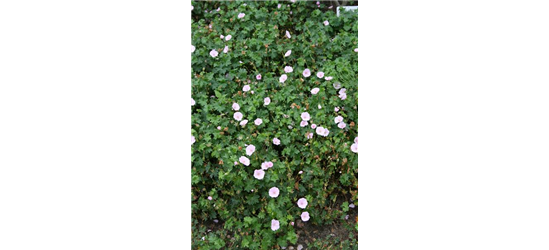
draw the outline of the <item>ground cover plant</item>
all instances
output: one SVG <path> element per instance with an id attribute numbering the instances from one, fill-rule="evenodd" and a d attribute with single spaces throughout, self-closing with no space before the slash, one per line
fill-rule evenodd
<path id="1" fill-rule="evenodd" d="M 304 228 L 321 227 L 344 221 L 356 234 L 356 213 L 351 213 L 358 203 L 358 14 L 353 12 L 344 12 L 338 17 L 330 6 L 321 2 L 279 1 L 193 1 L 192 6 L 192 122 L 191 126 L 192 160 L 192 249 L 280 249 L 301 242 Z M 339 239 L 336 245 L 357 248 L 355 233 L 352 239 Z M 320 241 L 309 247 L 326 245 Z"/>

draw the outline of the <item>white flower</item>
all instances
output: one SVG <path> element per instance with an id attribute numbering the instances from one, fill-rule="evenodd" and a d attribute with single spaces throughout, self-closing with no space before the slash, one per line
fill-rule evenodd
<path id="1" fill-rule="evenodd" d="M 193 45 L 191 45 L 191 52 L 194 52 L 195 50 L 195 46 Z"/>
<path id="2" fill-rule="evenodd" d="M 194 6 L 191 5 L 191 10 L 194 10 Z"/>
<path id="3" fill-rule="evenodd" d="M 239 13 L 238 16 L 239 19 L 244 17 L 245 15 L 245 13 Z"/>
<path id="4" fill-rule="evenodd" d="M 322 127 L 320 126 L 316 128 L 316 133 L 319 135 L 323 135 L 325 133 L 325 129 Z"/>
<path id="5" fill-rule="evenodd" d="M 341 88 L 341 83 L 337 82 L 336 81 L 333 85 L 333 86 L 336 90 Z"/>
<path id="6" fill-rule="evenodd" d="M 277 138 L 273 138 L 273 144 L 276 145 L 280 145 L 280 140 Z"/>
<path id="7" fill-rule="evenodd" d="M 262 119 L 258 118 L 254 121 L 255 125 L 257 125 L 258 126 L 262 124 Z"/>
<path id="8" fill-rule="evenodd" d="M 340 89 L 338 93 L 341 94 L 346 93 L 346 88 L 341 88 L 343 89 Z"/>
<path id="9" fill-rule="evenodd" d="M 342 122 L 343 121 L 343 117 L 342 116 L 338 116 L 334 118 L 334 121 L 336 124 Z"/>
<path id="10" fill-rule="evenodd" d="M 311 72 L 308 68 L 303 71 L 303 76 L 305 77 L 309 77 L 311 74 Z"/>
<path id="11" fill-rule="evenodd" d="M 236 112 L 233 116 L 235 120 L 239 121 L 242 120 L 243 116 L 243 114 L 239 112 Z"/>
<path id="12" fill-rule="evenodd" d="M 306 134 L 306 138 L 309 139 L 313 138 L 313 135 L 315 134 L 308 132 Z"/>
<path id="13" fill-rule="evenodd" d="M 254 153 L 256 148 L 255 147 L 254 145 L 248 145 L 246 148 L 246 153 L 249 157 L 250 156 Z"/>
<path id="14" fill-rule="evenodd" d="M 298 207 L 303 208 L 301 209 L 305 209 L 308 204 L 307 200 L 304 198 L 300 198 L 297 203 Z"/>
<path id="15" fill-rule="evenodd" d="M 336 112 L 338 112 L 340 109 L 337 107 L 335 107 L 334 110 Z"/>
<path id="16" fill-rule="evenodd" d="M 357 136 L 354 140 L 354 143 L 358 143 L 358 138 Z"/>
<path id="17" fill-rule="evenodd" d="M 312 94 L 315 95 L 319 92 L 319 88 L 313 88 L 311 91 Z"/>
<path id="18" fill-rule="evenodd" d="M 195 101 L 192 97 L 191 99 L 191 106 L 194 106 L 195 105 Z"/>
<path id="19" fill-rule="evenodd" d="M 285 54 L 284 56 L 287 57 L 291 55 L 292 51 L 290 50 L 288 50 Z"/>
<path id="20" fill-rule="evenodd" d="M 271 227 L 272 231 L 275 231 L 279 229 L 280 228 L 280 224 L 278 220 L 273 219 L 271 223 Z"/>
<path id="21" fill-rule="evenodd" d="M 291 66 L 287 66 L 284 68 L 284 72 L 286 73 L 290 73 L 293 72 L 293 68 Z"/>
<path id="22" fill-rule="evenodd" d="M 329 22 L 327 20 L 323 22 L 325 26 L 329 25 Z"/>
<path id="23" fill-rule="evenodd" d="M 340 122 L 338 125 L 338 127 L 342 129 L 346 127 L 346 124 L 344 122 Z"/>
<path id="24" fill-rule="evenodd" d="M 246 92 L 250 90 L 250 86 L 249 85 L 245 85 L 243 88 L 243 91 Z"/>
<path id="25" fill-rule="evenodd" d="M 308 124 L 308 122 L 306 121 L 301 121 L 300 126 L 303 127 L 307 126 Z"/>
<path id="26" fill-rule="evenodd" d="M 227 35 L 225 38 L 226 42 L 227 41 L 231 40 L 232 36 L 231 35 Z"/>
<path id="27" fill-rule="evenodd" d="M 291 38 L 291 36 L 289 32 L 289 31 L 286 30 L 286 36 L 289 38 Z"/>
<path id="28" fill-rule="evenodd" d="M 320 104 L 318 105 L 318 109 L 321 109 L 322 108 Z"/>
<path id="29" fill-rule="evenodd" d="M 276 187 L 271 187 L 273 188 L 269 189 L 269 196 L 273 198 L 275 198 L 279 196 L 280 190 Z"/>
<path id="30" fill-rule="evenodd" d="M 254 170 L 254 177 L 259 180 L 262 180 L 264 178 L 265 174 L 264 170 L 260 169 L 256 170 Z"/>
<path id="31" fill-rule="evenodd" d="M 224 35 L 220 35 L 220 38 L 223 39 L 224 39 L 225 36 Z"/>
<path id="32" fill-rule="evenodd" d="M 318 72 L 317 75 L 318 78 L 323 78 L 324 77 L 324 73 L 322 72 Z"/>
<path id="33" fill-rule="evenodd" d="M 269 97 L 265 97 L 267 98 L 264 98 L 264 106 L 266 106 L 270 104 L 271 103 L 271 99 Z"/>
<path id="34" fill-rule="evenodd" d="M 218 52 L 215 50 L 211 50 L 210 53 L 211 56 L 215 58 L 216 57 L 218 56 Z"/>
<path id="35" fill-rule="evenodd" d="M 357 153 L 358 153 L 358 143 L 353 143 L 350 148 L 352 152 Z"/>
<path id="36" fill-rule="evenodd" d="M 328 76 L 328 77 L 323 78 L 328 81 L 332 80 L 334 78 L 332 76 Z"/>
<path id="37" fill-rule="evenodd" d="M 356 48 L 355 47 L 354 52 L 357 52 L 358 54 L 358 48 Z"/>
<path id="38" fill-rule="evenodd" d="M 250 162 L 250 161 L 247 157 L 243 156 L 242 155 L 239 159 L 240 163 L 244 164 L 245 166 L 249 166 Z"/>
<path id="39" fill-rule="evenodd" d="M 222 51 L 225 53 L 227 53 L 229 48 L 227 47 L 229 46 L 225 46 L 224 50 Z"/>
<path id="40" fill-rule="evenodd" d="M 241 108 L 240 107 L 238 103 L 233 103 L 232 105 L 232 109 L 236 111 L 237 111 Z"/>
<path id="41" fill-rule="evenodd" d="M 287 79 L 287 75 L 286 74 L 282 74 L 280 78 L 279 77 L 279 82 L 282 83 L 284 83 Z"/>
<path id="42" fill-rule="evenodd" d="M 338 96 L 342 99 L 340 100 L 345 100 L 347 97 L 346 93 L 343 93 Z"/>
<path id="43" fill-rule="evenodd" d="M 191 145 L 195 143 L 195 141 L 196 141 L 194 136 L 192 134 L 191 137 Z"/>
<path id="44" fill-rule="evenodd" d="M 302 120 L 307 121 L 311 120 L 309 119 L 311 118 L 309 113 L 307 112 L 303 112 L 301 115 Z"/>
<path id="45" fill-rule="evenodd" d="M 308 212 L 303 212 L 301 215 L 301 217 L 302 221 L 306 222 L 307 221 L 310 219 L 310 216 Z"/>
<path id="46" fill-rule="evenodd" d="M 240 123 L 241 126 L 245 126 L 248 122 L 248 120 L 244 119 L 246 120 L 242 120 Z"/>
<path id="47" fill-rule="evenodd" d="M 279 8 L 280 10 L 281 4 L 278 4 L 277 8 L 278 6 L 278 10 Z"/>

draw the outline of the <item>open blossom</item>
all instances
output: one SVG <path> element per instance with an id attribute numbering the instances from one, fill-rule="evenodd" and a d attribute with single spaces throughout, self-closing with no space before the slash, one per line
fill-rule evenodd
<path id="1" fill-rule="evenodd" d="M 354 52 L 357 52 L 358 54 L 358 48 L 356 48 L 355 47 Z"/>
<path id="2" fill-rule="evenodd" d="M 241 126 L 245 126 L 248 122 L 248 120 L 244 119 L 246 120 L 242 120 L 240 123 Z"/>
<path id="3" fill-rule="evenodd" d="M 191 145 L 194 144 L 195 140 L 196 141 L 194 136 L 192 134 L 191 137 Z"/>
<path id="4" fill-rule="evenodd" d="M 254 121 L 255 125 L 260 126 L 258 125 L 262 124 L 262 119 L 258 118 Z"/>
<path id="5" fill-rule="evenodd" d="M 358 143 L 353 143 L 350 148 L 352 152 L 357 153 L 358 153 Z"/>
<path id="6" fill-rule="evenodd" d="M 336 81 L 333 85 L 333 86 L 336 90 L 341 88 L 341 83 L 337 82 Z"/>
<path id="7" fill-rule="evenodd" d="M 247 157 L 243 156 L 242 155 L 239 159 L 239 162 L 247 166 L 249 166 L 250 162 L 250 161 Z"/>
<path id="8" fill-rule="evenodd" d="M 311 91 L 312 94 L 315 95 L 319 92 L 319 88 L 313 88 Z"/>
<path id="9" fill-rule="evenodd" d="M 238 16 L 239 19 L 244 17 L 245 15 L 245 13 L 239 13 Z"/>
<path id="10" fill-rule="evenodd" d="M 338 127 L 342 129 L 346 127 L 346 124 L 344 122 L 340 122 L 338 125 Z"/>
<path id="11" fill-rule="evenodd" d="M 343 93 L 338 96 L 342 99 L 340 100 L 345 100 L 347 97 L 346 93 Z"/>
<path id="12" fill-rule="evenodd" d="M 339 123 L 343 121 L 343 117 L 342 116 L 338 116 L 334 118 L 334 122 L 337 123 Z"/>
<path id="13" fill-rule="evenodd" d="M 231 40 L 232 36 L 233 35 L 227 35 L 225 38 L 226 42 L 227 41 Z"/>
<path id="14" fill-rule="evenodd" d="M 313 129 L 314 129 L 318 126 L 316 124 L 312 124 L 311 127 Z"/>
<path id="15" fill-rule="evenodd" d="M 259 180 L 262 180 L 264 178 L 265 172 L 261 169 L 257 169 L 259 170 L 254 170 L 254 177 Z"/>
<path id="16" fill-rule="evenodd" d="M 291 38 L 291 36 L 289 32 L 289 31 L 286 30 L 286 36 L 289 38 Z"/>
<path id="17" fill-rule="evenodd" d="M 191 45 L 191 52 L 194 52 L 195 50 L 195 46 L 193 45 Z"/>
<path id="18" fill-rule="evenodd" d="M 236 111 L 237 111 L 241 108 L 240 107 L 238 103 L 233 103 L 232 105 L 232 109 Z"/>
<path id="19" fill-rule="evenodd" d="M 328 76 L 328 77 L 323 78 L 328 81 L 332 80 L 334 78 L 332 76 Z"/>
<path id="20" fill-rule="evenodd" d="M 218 56 L 218 52 L 215 50 L 211 50 L 210 53 L 211 56 L 215 58 L 216 57 Z"/>
<path id="21" fill-rule="evenodd" d="M 321 109 L 322 108 L 320 104 L 318 105 L 318 109 Z"/>
<path id="22" fill-rule="evenodd" d="M 301 121 L 300 126 L 303 127 L 307 126 L 308 124 L 308 122 L 306 121 Z"/>
<path id="23" fill-rule="evenodd" d="M 280 224 L 278 220 L 273 219 L 271 222 L 271 227 L 272 231 L 275 231 L 279 229 L 280 228 Z"/>
<path id="24" fill-rule="evenodd" d="M 311 120 L 309 119 L 311 118 L 309 113 L 307 112 L 303 112 L 301 115 L 302 120 L 307 121 Z"/>
<path id="25" fill-rule="evenodd" d="M 284 83 L 287 79 L 287 75 L 286 74 L 282 74 L 280 78 L 279 77 L 279 82 L 282 83 Z"/>
<path id="26" fill-rule="evenodd" d="M 341 94 L 346 93 L 346 88 L 341 88 L 343 89 L 340 89 L 338 93 Z"/>
<path id="27" fill-rule="evenodd" d="M 220 35 L 220 38 L 223 39 L 224 39 L 225 36 L 224 35 Z"/>
<path id="28" fill-rule="evenodd" d="M 284 56 L 286 57 L 290 56 L 292 51 L 290 50 L 288 50 L 285 54 Z"/>
<path id="29" fill-rule="evenodd" d="M 354 140 L 355 143 L 358 143 L 358 138 L 357 136 Z"/>
<path id="30" fill-rule="evenodd" d="M 243 91 L 246 92 L 250 90 L 250 86 L 249 85 L 245 85 L 243 88 Z"/>
<path id="31" fill-rule="evenodd" d="M 278 4 L 277 8 L 280 9 L 281 5 L 282 4 Z"/>
<path id="32" fill-rule="evenodd" d="M 312 139 L 314 134 L 310 132 L 307 132 L 306 135 L 307 140 L 308 139 Z"/>
<path id="33" fill-rule="evenodd" d="M 293 72 L 293 68 L 291 66 L 287 66 L 284 68 L 284 72 L 286 73 L 290 73 Z"/>
<path id="34" fill-rule="evenodd" d="M 208 200 L 212 200 L 213 198 L 210 196 L 207 197 Z"/>
<path id="35" fill-rule="evenodd" d="M 194 106 L 195 105 L 195 101 L 192 97 L 191 99 L 191 106 Z"/>
<path id="36" fill-rule="evenodd" d="M 264 162 L 261 164 L 261 168 L 264 170 L 266 170 L 273 167 L 273 163 L 271 162 Z"/>
<path id="37" fill-rule="evenodd" d="M 274 138 L 273 140 L 273 144 L 276 145 L 280 145 L 280 140 L 278 138 Z"/>
<path id="38" fill-rule="evenodd" d="M 319 135 L 324 135 L 325 133 L 325 128 L 324 128 L 320 126 L 316 128 L 316 133 Z"/>
<path id="39" fill-rule="evenodd" d="M 318 78 L 323 78 L 324 77 L 324 73 L 322 72 L 318 72 L 317 75 Z"/>
<path id="40" fill-rule="evenodd" d="M 303 76 L 305 77 L 309 77 L 311 74 L 311 72 L 308 68 L 303 71 Z"/>
<path id="41" fill-rule="evenodd" d="M 336 112 L 338 112 L 340 110 L 339 107 L 335 107 L 334 110 Z"/>
<path id="42" fill-rule="evenodd" d="M 269 97 L 265 97 L 267 98 L 264 98 L 264 105 L 266 106 L 270 104 L 271 103 L 271 99 Z"/>
<path id="43" fill-rule="evenodd" d="M 256 148 L 254 145 L 248 145 L 246 148 L 246 153 L 249 157 L 250 156 L 255 152 Z"/>
<path id="44" fill-rule="evenodd" d="M 243 116 L 243 114 L 239 112 L 236 112 L 233 116 L 234 119 L 238 121 L 242 120 Z"/>
<path id="45" fill-rule="evenodd" d="M 263 75 L 260 74 L 256 75 L 256 79 L 259 80 L 263 79 L 262 78 L 262 76 Z"/>
<path id="46" fill-rule="evenodd" d="M 307 200 L 304 198 L 300 198 L 297 202 L 298 207 L 303 208 L 301 209 L 305 209 L 308 204 Z"/>
<path id="47" fill-rule="evenodd" d="M 301 219 L 306 222 L 307 221 L 310 219 L 310 216 L 308 212 L 303 212 L 301 215 Z"/>
<path id="48" fill-rule="evenodd" d="M 325 26 L 329 25 L 329 22 L 327 20 L 323 22 Z"/>
<path id="49" fill-rule="evenodd" d="M 269 196 L 273 198 L 274 198 L 278 197 L 280 192 L 278 188 L 276 187 L 271 187 L 273 188 L 269 189 Z"/>
<path id="50" fill-rule="evenodd" d="M 229 46 L 225 46 L 223 52 L 226 53 L 227 53 L 229 48 L 227 47 Z"/>

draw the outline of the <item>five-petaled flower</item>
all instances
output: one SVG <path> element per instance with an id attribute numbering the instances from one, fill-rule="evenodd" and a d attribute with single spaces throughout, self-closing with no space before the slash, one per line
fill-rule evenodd
<path id="1" fill-rule="evenodd" d="M 308 203 L 306 199 L 304 198 L 300 198 L 297 202 L 298 207 L 303 208 L 301 209 L 305 209 L 307 207 Z"/>
<path id="2" fill-rule="evenodd" d="M 242 155 L 239 159 L 239 162 L 247 166 L 249 166 L 250 162 L 250 161 L 247 157 L 243 156 Z"/>
<path id="3" fill-rule="evenodd" d="M 265 174 L 264 170 L 260 169 L 256 170 L 254 170 L 254 177 L 259 180 L 262 180 L 263 179 Z"/>
<path id="4" fill-rule="evenodd" d="M 272 231 L 275 231 L 279 229 L 280 228 L 280 224 L 278 220 L 273 219 L 271 222 L 271 227 Z"/>
<path id="5" fill-rule="evenodd" d="M 276 187 L 271 187 L 273 188 L 269 189 L 269 196 L 273 198 L 275 198 L 279 196 L 280 190 Z"/>
<path id="6" fill-rule="evenodd" d="M 307 221 L 311 218 L 310 217 L 309 213 L 305 211 L 305 212 L 302 213 L 301 216 L 302 221 L 306 222 Z"/>
<path id="7" fill-rule="evenodd" d="M 218 52 L 215 50 L 211 50 L 210 53 L 211 56 L 215 58 L 216 57 L 218 56 Z"/>
<path id="8" fill-rule="evenodd" d="M 273 138 L 273 144 L 276 145 L 280 145 L 280 140 L 277 138 Z"/>
<path id="9" fill-rule="evenodd" d="M 235 114 L 233 116 L 234 119 L 238 121 L 241 121 L 243 117 L 243 114 L 240 112 L 235 112 Z"/>
<path id="10" fill-rule="evenodd" d="M 303 71 L 303 76 L 305 77 L 309 77 L 311 75 L 311 71 L 307 68 Z"/>

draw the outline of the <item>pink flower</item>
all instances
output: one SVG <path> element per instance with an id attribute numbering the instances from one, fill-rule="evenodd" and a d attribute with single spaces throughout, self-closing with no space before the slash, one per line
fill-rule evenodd
<path id="1" fill-rule="evenodd" d="M 314 134 L 309 132 L 306 133 L 306 138 L 308 139 L 312 139 Z"/>
<path id="2" fill-rule="evenodd" d="M 320 104 L 318 105 L 318 109 L 321 109 L 322 108 Z"/>
<path id="3" fill-rule="evenodd" d="M 212 200 L 213 198 L 210 196 L 207 197 L 208 200 Z"/>
<path id="4" fill-rule="evenodd" d="M 322 127 L 320 126 L 316 128 L 316 133 L 319 135 L 324 135 L 325 131 L 326 130 Z"/>
<path id="5" fill-rule="evenodd" d="M 328 76 L 328 77 L 323 78 L 328 81 L 332 80 L 334 78 L 332 76 Z"/>
<path id="6" fill-rule="evenodd" d="M 313 88 L 311 91 L 312 94 L 315 95 L 319 92 L 319 88 Z"/>
<path id="7" fill-rule="evenodd" d="M 314 129 L 318 126 L 316 124 L 312 124 L 311 127 L 313 129 Z"/>
<path id="8" fill-rule="evenodd" d="M 268 168 L 272 168 L 273 167 L 273 163 L 269 161 L 270 162 L 266 162 L 266 167 Z"/>
<path id="9" fill-rule="evenodd" d="M 217 129 L 220 130 L 221 130 L 221 126 L 218 126 Z"/>
<path id="10" fill-rule="evenodd" d="M 291 66 L 287 66 L 284 68 L 284 72 L 286 73 L 290 73 L 293 72 L 293 68 Z"/>
<path id="11" fill-rule="evenodd" d="M 243 13 L 239 13 L 238 16 L 239 19 L 244 17 L 246 15 Z"/>
<path id="12" fill-rule="evenodd" d="M 232 109 L 236 111 L 237 111 L 241 108 L 240 107 L 238 103 L 233 103 L 232 105 Z"/>
<path id="13" fill-rule="evenodd" d="M 337 123 L 339 123 L 343 121 L 343 117 L 342 116 L 338 116 L 334 118 L 334 122 Z"/>
<path id="14" fill-rule="evenodd" d="M 262 180 L 264 178 L 265 172 L 261 169 L 257 169 L 259 170 L 254 170 L 254 177 L 259 180 Z"/>
<path id="15" fill-rule="evenodd" d="M 194 144 L 195 140 L 196 141 L 194 136 L 192 134 L 191 137 L 191 145 Z"/>
<path id="16" fill-rule="evenodd" d="M 358 48 L 356 48 L 355 47 L 354 52 L 357 52 L 358 54 Z"/>
<path id="17" fill-rule="evenodd" d="M 229 46 L 225 46 L 224 50 L 222 51 L 225 53 L 227 53 L 229 48 L 227 47 Z"/>
<path id="18" fill-rule="evenodd" d="M 340 122 L 338 125 L 338 127 L 342 129 L 346 127 L 346 124 L 344 122 Z"/>
<path id="19" fill-rule="evenodd" d="M 284 56 L 286 57 L 290 56 L 292 51 L 290 50 L 288 50 L 285 54 Z"/>
<path id="20" fill-rule="evenodd" d="M 345 100 L 347 97 L 346 93 L 343 93 L 338 96 L 342 99 L 340 100 Z"/>
<path id="21" fill-rule="evenodd" d="M 261 74 L 257 74 L 259 75 L 256 75 L 256 79 L 259 80 L 263 79 L 262 78 Z"/>
<path id="22" fill-rule="evenodd" d="M 239 162 L 247 166 L 249 166 L 250 162 L 250 161 L 247 157 L 243 156 L 242 155 L 239 159 Z"/>
<path id="23" fill-rule="evenodd" d="M 240 123 L 241 126 L 245 126 L 248 122 L 248 120 L 244 119 L 246 120 L 242 120 Z"/>
<path id="24" fill-rule="evenodd" d="M 337 92 L 341 95 L 342 94 L 346 94 L 346 88 L 343 88 L 339 90 L 341 91 Z"/>
<path id="25" fill-rule="evenodd" d="M 191 99 L 191 106 L 194 106 L 195 105 L 195 101 L 192 97 Z"/>
<path id="26" fill-rule="evenodd" d="M 354 140 L 355 143 L 358 143 L 358 138 L 357 136 Z"/>
<path id="27" fill-rule="evenodd" d="M 293 220 L 290 224 L 293 226 L 294 224 Z"/>
<path id="28" fill-rule="evenodd" d="M 263 170 L 267 170 L 268 169 L 267 162 L 263 162 L 261 165 L 261 167 Z"/>
<path id="29" fill-rule="evenodd" d="M 317 75 L 318 78 L 323 78 L 324 77 L 324 73 L 322 72 L 318 72 Z"/>
<path id="30" fill-rule="evenodd" d="M 276 145 L 280 145 L 280 140 L 278 138 L 274 138 L 273 140 L 273 144 Z"/>
<path id="31" fill-rule="evenodd" d="M 309 213 L 305 211 L 305 212 L 302 213 L 301 216 L 302 221 L 306 221 L 305 222 L 309 220 L 310 218 L 310 217 Z"/>
<path id="32" fill-rule="evenodd" d="M 191 45 L 191 52 L 194 52 L 195 50 L 195 46 L 193 45 Z"/>
<path id="33" fill-rule="evenodd" d="M 238 165 L 238 161 L 237 163 L 235 160 L 234 165 Z"/>
<path id="34" fill-rule="evenodd" d="M 256 148 L 254 145 L 248 145 L 246 148 L 246 153 L 249 157 L 250 156 L 255 152 Z"/>
<path id="35" fill-rule="evenodd" d="M 227 35 L 225 38 L 226 42 L 227 41 L 231 40 L 232 36 L 231 35 Z"/>
<path id="36" fill-rule="evenodd" d="M 297 202 L 298 207 L 303 208 L 301 209 L 305 209 L 308 204 L 307 200 L 304 198 L 300 198 Z"/>
<path id="37" fill-rule="evenodd" d="M 236 112 L 233 116 L 234 119 L 238 121 L 241 121 L 243 117 L 243 114 L 239 112 Z"/>
<path id="38" fill-rule="evenodd" d="M 210 53 L 211 56 L 215 58 L 216 57 L 218 56 L 218 52 L 215 50 L 211 50 Z"/>
<path id="39" fill-rule="evenodd" d="M 307 112 L 303 112 L 301 115 L 302 120 L 307 121 L 311 120 L 309 119 L 311 118 L 309 113 Z"/>
<path id="40" fill-rule="evenodd" d="M 298 174 L 302 174 L 303 172 L 304 171 L 299 171 Z"/>
<path id="41" fill-rule="evenodd" d="M 291 36 L 289 32 L 289 31 L 286 30 L 286 37 L 291 38 Z"/>
<path id="42" fill-rule="evenodd" d="M 245 92 L 249 91 L 250 90 L 250 86 L 248 85 L 244 85 L 243 90 Z"/>
<path id="43" fill-rule="evenodd" d="M 324 133 L 325 134 L 321 135 L 325 137 L 328 136 L 329 132 L 330 131 L 326 128 L 324 128 Z"/>
<path id="44" fill-rule="evenodd" d="M 265 97 L 267 98 L 264 98 L 264 106 L 266 106 L 270 104 L 271 103 L 271 99 L 269 97 Z"/>
<path id="45" fill-rule="evenodd" d="M 281 5 L 282 4 L 278 4 L 277 8 L 280 9 Z"/>
<path id="46" fill-rule="evenodd" d="M 258 118 L 254 121 L 255 125 L 257 125 L 258 126 L 262 124 L 262 119 Z"/>
<path id="47" fill-rule="evenodd" d="M 287 79 L 287 75 L 286 74 L 282 74 L 280 78 L 279 77 L 279 82 L 282 83 L 284 83 Z"/>
<path id="48" fill-rule="evenodd" d="M 274 198 L 278 197 L 280 192 L 278 188 L 276 187 L 271 187 L 273 188 L 269 189 L 269 196 L 273 198 Z"/>
<path id="49" fill-rule="evenodd" d="M 278 220 L 273 219 L 271 222 L 271 229 L 274 231 L 278 230 L 280 228 L 280 224 Z"/>
<path id="50" fill-rule="evenodd" d="M 340 88 L 341 88 L 341 83 L 337 82 L 336 81 L 333 85 L 333 86 L 336 90 Z"/>
<path id="51" fill-rule="evenodd" d="M 340 109 L 337 107 L 335 107 L 334 110 L 336 112 L 338 112 Z"/>
<path id="52" fill-rule="evenodd" d="M 308 68 L 303 71 L 303 76 L 305 77 L 309 77 L 311 74 L 311 72 Z"/>
<path id="53" fill-rule="evenodd" d="M 323 22 L 325 26 L 329 25 L 329 22 L 327 20 Z"/>
<path id="54" fill-rule="evenodd" d="M 220 35 L 220 38 L 223 39 L 224 39 L 225 36 L 224 35 Z"/>
<path id="55" fill-rule="evenodd" d="M 308 122 L 306 121 L 301 121 L 300 126 L 303 127 L 307 126 L 308 124 Z"/>
<path id="56" fill-rule="evenodd" d="M 350 148 L 352 152 L 357 153 L 358 153 L 358 143 L 353 143 Z"/>

